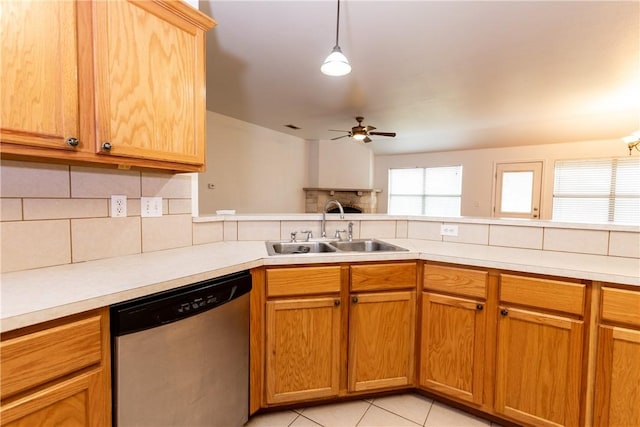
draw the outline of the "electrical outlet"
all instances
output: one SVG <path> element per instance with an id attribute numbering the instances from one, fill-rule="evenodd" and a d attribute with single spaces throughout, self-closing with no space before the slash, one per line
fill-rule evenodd
<path id="1" fill-rule="evenodd" d="M 441 224 L 441 236 L 458 236 L 458 225 L 445 224 Z"/>
<path id="2" fill-rule="evenodd" d="M 111 206 L 110 204 L 111 211 L 111 217 L 127 217 L 127 195 L 111 195 Z"/>
<path id="3" fill-rule="evenodd" d="M 141 197 L 141 217 L 162 217 L 162 197 Z"/>

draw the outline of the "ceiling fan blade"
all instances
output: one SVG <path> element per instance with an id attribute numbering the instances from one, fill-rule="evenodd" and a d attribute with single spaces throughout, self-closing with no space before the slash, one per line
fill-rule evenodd
<path id="1" fill-rule="evenodd" d="M 397 133 L 393 132 L 371 132 L 368 134 L 373 135 L 383 136 L 390 137 L 395 137 Z"/>
<path id="2" fill-rule="evenodd" d="M 345 130 L 340 130 L 330 129 L 327 131 L 342 132 L 347 133 L 351 131 Z"/>
<path id="3" fill-rule="evenodd" d="M 368 132 L 376 129 L 376 127 L 370 126 L 366 126 L 365 128 L 365 132 L 366 131 Z"/>
<path id="4" fill-rule="evenodd" d="M 372 141 L 372 139 L 370 139 L 367 135 L 363 141 L 364 143 L 368 143 Z"/>
<path id="5" fill-rule="evenodd" d="M 346 137 L 350 137 L 352 135 L 344 135 L 337 137 L 329 139 L 332 140 L 336 140 L 341 139 Z"/>

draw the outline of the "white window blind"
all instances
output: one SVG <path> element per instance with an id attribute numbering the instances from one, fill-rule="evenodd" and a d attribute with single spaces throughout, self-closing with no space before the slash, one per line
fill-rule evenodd
<path id="1" fill-rule="evenodd" d="M 640 157 L 635 157 L 626 158 L 593 160 L 577 160 L 557 161 L 555 165 L 552 219 L 559 221 L 600 223 L 608 222 L 626 224 L 640 224 Z"/>
<path id="2" fill-rule="evenodd" d="M 388 214 L 399 214 L 437 216 L 460 216 L 462 179 L 462 166 L 449 166 L 443 167 L 400 169 L 389 169 L 389 187 Z"/>

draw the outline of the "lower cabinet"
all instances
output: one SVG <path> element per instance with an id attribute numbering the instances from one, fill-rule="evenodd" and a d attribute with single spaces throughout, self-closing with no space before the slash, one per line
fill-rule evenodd
<path id="1" fill-rule="evenodd" d="M 401 292 L 384 292 L 369 294 L 352 294 L 349 315 L 348 391 L 354 392 L 413 385 L 415 343 L 415 291 L 403 291 Z"/>
<path id="2" fill-rule="evenodd" d="M 580 421 L 584 326 L 585 284 L 574 283 L 502 274 L 500 285 L 500 300 L 497 341 L 497 352 L 495 389 L 495 411 L 499 414 L 529 425 L 542 426 L 578 426 Z"/>
<path id="3" fill-rule="evenodd" d="M 266 306 L 266 317 L 267 321 L 266 332 L 266 399 L 269 404 L 289 402 L 326 397 L 337 396 L 339 390 L 341 313 L 339 296 L 267 301 Z"/>
<path id="4" fill-rule="evenodd" d="M 598 338 L 596 368 L 594 426 L 640 426 L 640 353 L 640 292 L 608 287 L 602 287 L 601 320 L 598 330 Z"/>
<path id="5" fill-rule="evenodd" d="M 109 330 L 108 309 L 103 309 L 3 334 L 0 346 L 1 370 L 1 396 L 0 417 L 2 426 L 26 426 L 49 425 L 80 426 L 103 426 L 111 424 L 109 351 Z"/>
<path id="6" fill-rule="evenodd" d="M 421 386 L 470 403 L 481 404 L 482 400 L 486 313 L 483 303 L 469 299 L 424 292 L 422 302 L 422 323 L 420 381 Z"/>
<path id="7" fill-rule="evenodd" d="M 422 304 L 422 324 L 420 346 L 421 353 L 419 383 L 421 387 L 470 403 L 478 405 L 482 404 L 483 378 L 485 358 L 486 297 L 488 273 L 484 271 L 428 264 L 424 266 Z"/>

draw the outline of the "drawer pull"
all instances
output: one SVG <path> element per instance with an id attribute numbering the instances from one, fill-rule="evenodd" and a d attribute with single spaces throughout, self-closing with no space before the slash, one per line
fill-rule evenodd
<path id="1" fill-rule="evenodd" d="M 112 144 L 109 142 L 103 142 L 102 146 L 102 150 L 108 152 L 110 152 L 112 148 Z"/>
<path id="2" fill-rule="evenodd" d="M 357 296 L 353 296 L 352 298 L 352 302 L 355 303 L 359 302 L 358 301 L 358 297 Z"/>
<path id="3" fill-rule="evenodd" d="M 72 147 L 76 147 L 79 145 L 79 141 L 77 138 L 73 137 L 69 137 L 66 141 L 67 145 L 71 146 Z"/>
<path id="4" fill-rule="evenodd" d="M 477 303 L 476 308 L 478 311 L 482 311 L 483 310 L 483 306 L 482 304 L 478 304 Z"/>
<path id="5" fill-rule="evenodd" d="M 340 306 L 341 303 L 339 299 L 335 299 L 337 300 L 334 300 L 334 306 Z"/>
<path id="6" fill-rule="evenodd" d="M 507 316 L 509 312 L 508 311 L 507 309 L 502 309 L 500 312 L 501 315 L 503 316 Z"/>

